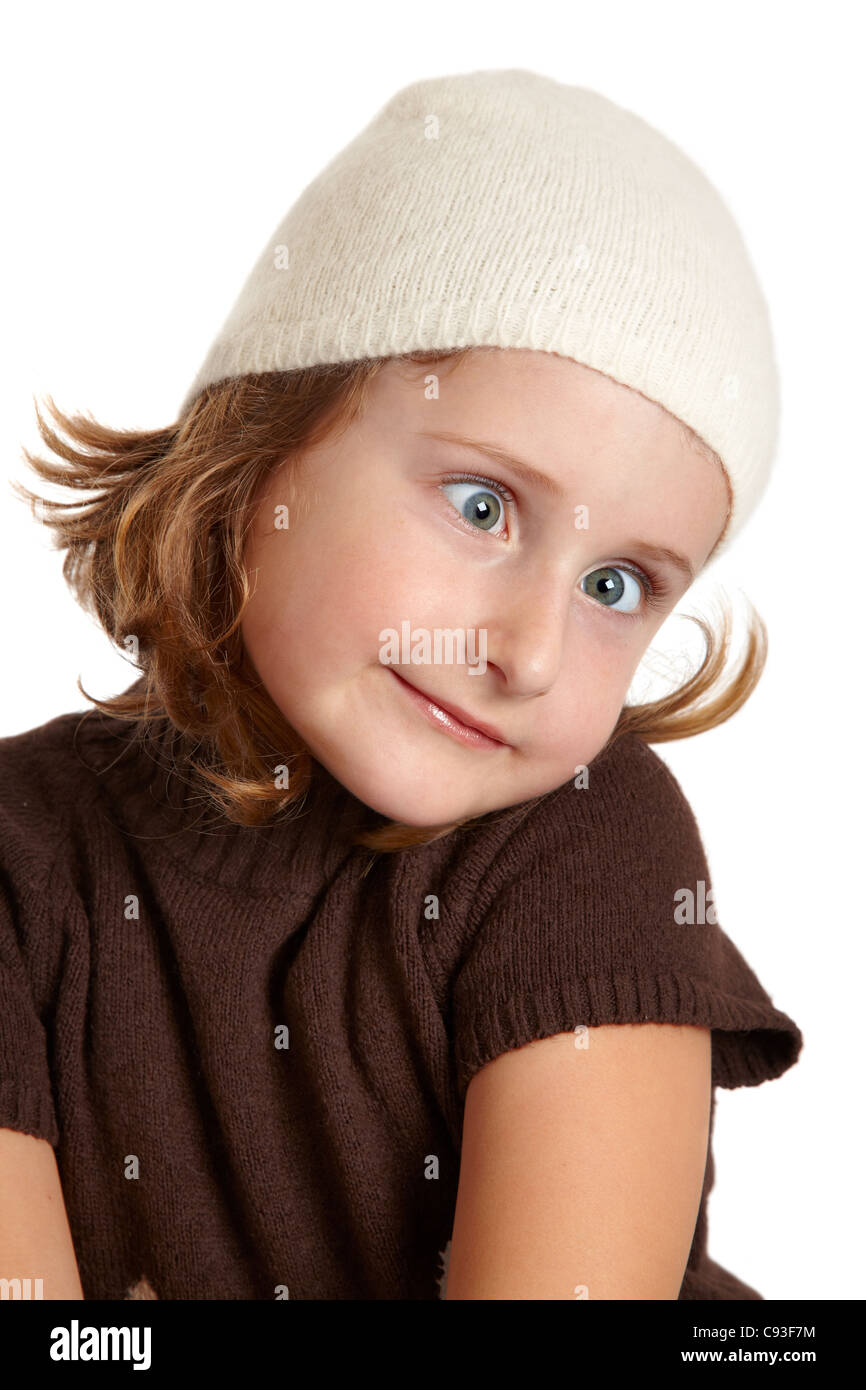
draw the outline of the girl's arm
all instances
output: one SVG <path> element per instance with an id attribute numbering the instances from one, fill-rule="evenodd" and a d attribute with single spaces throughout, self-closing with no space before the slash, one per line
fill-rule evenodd
<path id="1" fill-rule="evenodd" d="M 496 1057 L 473 1076 L 466 1093 L 460 1174 L 445 1296 L 449 1299 L 588 1299 L 677 1300 L 697 1221 L 707 1156 L 711 1099 L 711 1039 L 710 1028 L 654 1023 L 608 1025 L 547 1037 Z"/>
<path id="2" fill-rule="evenodd" d="M 48 1141 L 7 1128 L 0 1128 L 0 1278 L 8 1281 L 30 1279 L 31 1297 L 35 1296 L 35 1279 L 42 1279 L 43 1299 L 84 1299 L 54 1151 Z M 3 1297 L 16 1296 L 8 1285 L 0 1285 Z"/>

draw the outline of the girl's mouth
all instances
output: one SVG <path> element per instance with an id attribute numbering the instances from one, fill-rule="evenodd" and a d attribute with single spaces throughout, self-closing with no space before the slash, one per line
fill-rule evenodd
<path id="1" fill-rule="evenodd" d="M 498 749 L 509 746 L 504 739 L 493 736 L 493 731 L 488 728 L 489 733 L 464 721 L 451 708 L 447 709 L 435 702 L 397 673 L 393 667 L 387 667 L 402 689 L 418 710 L 429 722 L 465 744 L 479 748 Z"/>

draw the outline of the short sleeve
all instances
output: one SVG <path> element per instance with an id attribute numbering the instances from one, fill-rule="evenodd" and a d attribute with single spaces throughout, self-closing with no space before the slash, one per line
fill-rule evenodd
<path id="1" fill-rule="evenodd" d="M 17 754 L 24 736 L 0 740 L 0 1128 L 9 1128 L 45 1139 L 55 1148 L 60 1141 L 48 1057 L 48 1042 L 33 977 L 34 962 L 38 964 L 42 984 L 50 972 L 57 947 L 48 940 L 51 927 L 50 869 L 53 862 L 56 836 L 55 819 L 30 781 L 28 766 Z"/>
<path id="2" fill-rule="evenodd" d="M 571 782 L 531 804 L 490 867 L 495 885 L 454 980 L 452 1003 L 454 1059 L 461 1102 L 472 1076 L 487 1062 L 530 1041 L 588 1026 L 655 1021 L 711 1027 L 713 1084 L 730 1089 L 778 1077 L 797 1061 L 803 1041 L 797 1025 L 777 1008 L 733 942 L 716 921 L 708 863 L 692 809 L 669 767 L 635 734 L 623 734 L 589 766 L 589 786 L 577 789 Z"/>
<path id="3" fill-rule="evenodd" d="M 16 939 L 14 913 L 4 886 L 0 893 L 0 1128 L 9 1128 L 46 1139 L 56 1147 L 59 1137 L 47 1057 L 46 1034 L 35 1007 L 27 972 Z"/>

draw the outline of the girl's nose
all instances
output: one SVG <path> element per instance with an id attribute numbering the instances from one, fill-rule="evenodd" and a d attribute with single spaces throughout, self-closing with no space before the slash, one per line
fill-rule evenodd
<path id="1" fill-rule="evenodd" d="M 487 624 L 487 660 L 502 672 L 510 695 L 527 697 L 546 693 L 554 686 L 562 668 L 568 626 L 571 616 L 572 597 L 563 576 L 547 570 L 528 582 L 521 581 L 498 596 L 495 602 L 495 614 Z"/>

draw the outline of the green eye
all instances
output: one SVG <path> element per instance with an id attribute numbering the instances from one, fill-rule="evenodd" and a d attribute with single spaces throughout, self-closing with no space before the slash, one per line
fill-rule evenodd
<path id="1" fill-rule="evenodd" d="M 448 484 L 444 484 L 442 490 L 447 494 L 456 490 L 457 496 L 448 498 L 467 522 L 478 529 L 489 531 L 493 531 L 500 519 L 504 517 L 504 506 L 501 498 L 487 486 L 473 482 L 455 482 Z"/>
<path id="2" fill-rule="evenodd" d="M 581 582 L 581 589 L 591 597 L 597 599 L 602 605 L 613 608 L 621 612 L 631 612 L 639 608 L 642 598 L 642 588 L 646 593 L 646 588 L 632 571 L 619 567 L 602 567 L 595 570 Z M 624 595 L 627 601 L 624 605 L 617 607 L 619 601 Z"/>

